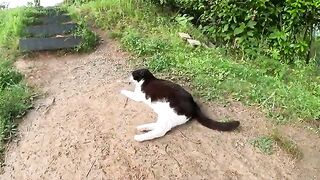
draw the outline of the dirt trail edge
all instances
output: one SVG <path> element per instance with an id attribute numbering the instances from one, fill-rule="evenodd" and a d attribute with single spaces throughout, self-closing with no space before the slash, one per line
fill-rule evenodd
<path id="1" fill-rule="evenodd" d="M 277 150 L 274 155 L 266 155 L 253 148 L 249 141 L 262 134 L 267 132 L 271 125 L 260 113 L 246 108 L 237 102 L 225 107 L 213 103 L 202 105 L 212 118 L 220 119 L 227 117 L 241 122 L 241 130 L 229 133 L 222 133 L 205 128 L 195 121 L 190 122 L 171 131 L 164 137 L 156 140 L 140 143 L 134 141 L 133 137 L 136 132 L 136 126 L 147 122 L 154 121 L 155 115 L 145 104 L 130 101 L 126 102 L 126 98 L 120 95 L 120 90 L 124 88 L 129 89 L 130 85 L 124 82 L 127 78 L 131 70 L 127 62 L 131 56 L 121 50 L 116 42 L 103 37 L 104 41 L 94 53 L 83 55 L 76 55 L 58 56 L 48 53 L 42 53 L 36 58 L 23 58 L 16 63 L 17 68 L 25 74 L 28 82 L 47 94 L 35 102 L 35 108 L 26 115 L 19 127 L 19 136 L 16 142 L 11 143 L 7 149 L 5 162 L 4 173 L 0 175 L 0 179 L 33 179 L 63 179 L 67 180 L 74 179 L 224 179 L 298 179 L 319 179 L 319 163 L 302 160 L 298 162 L 293 160 L 281 150 Z M 305 155 L 307 159 L 319 158 L 319 138 L 309 134 L 303 140 L 309 147 L 310 153 Z"/>

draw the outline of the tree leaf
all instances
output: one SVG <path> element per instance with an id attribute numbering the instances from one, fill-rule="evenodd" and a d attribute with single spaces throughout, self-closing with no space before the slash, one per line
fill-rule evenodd
<path id="1" fill-rule="evenodd" d="M 234 33 L 236 35 L 237 35 L 243 32 L 244 30 L 243 26 L 242 26 L 235 28 Z"/>
<path id="2" fill-rule="evenodd" d="M 222 32 L 223 32 L 227 31 L 229 27 L 229 25 L 227 24 L 223 27 Z"/>
<path id="3" fill-rule="evenodd" d="M 250 20 L 247 24 L 247 26 L 253 29 L 254 27 L 257 23 L 257 22 Z"/>

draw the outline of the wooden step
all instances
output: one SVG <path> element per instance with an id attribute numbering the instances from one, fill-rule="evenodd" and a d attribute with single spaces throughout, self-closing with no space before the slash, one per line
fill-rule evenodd
<path id="1" fill-rule="evenodd" d="M 80 45 L 81 41 L 81 38 L 79 37 L 68 36 L 64 37 L 60 37 L 44 38 L 32 38 L 20 39 L 19 42 L 19 47 L 21 51 L 26 52 L 44 50 L 56 50 L 63 49 L 74 48 L 79 45 Z"/>
<path id="2" fill-rule="evenodd" d="M 38 19 L 39 23 L 44 25 L 47 24 L 60 24 L 64 23 L 69 22 L 72 20 L 70 16 L 65 14 L 61 15 L 47 16 L 41 17 Z"/>
<path id="3" fill-rule="evenodd" d="M 33 37 L 50 37 L 54 35 L 63 35 L 69 33 L 73 30 L 76 29 L 77 25 L 76 23 L 69 23 L 65 24 L 54 24 L 42 25 L 30 26 L 25 29 L 25 32 L 29 35 Z"/>

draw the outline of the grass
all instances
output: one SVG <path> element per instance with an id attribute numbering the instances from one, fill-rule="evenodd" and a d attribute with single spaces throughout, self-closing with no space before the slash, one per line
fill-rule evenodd
<path id="1" fill-rule="evenodd" d="M 280 134 L 278 130 L 273 130 L 273 132 L 269 135 L 262 135 L 256 138 L 249 142 L 253 145 L 253 146 L 257 148 L 262 152 L 266 154 L 270 155 L 274 153 L 274 145 L 276 145 L 285 152 L 293 158 L 298 160 L 302 158 L 303 157 L 303 153 L 302 152 L 296 144 L 291 140 L 284 136 Z"/>
<path id="2" fill-rule="evenodd" d="M 274 139 L 272 137 L 268 136 L 260 136 L 256 138 L 250 142 L 253 146 L 258 148 L 262 152 L 269 155 L 273 154 L 274 150 L 273 149 Z"/>
<path id="3" fill-rule="evenodd" d="M 99 38 L 97 34 L 90 30 L 87 24 L 84 20 L 82 20 L 79 18 L 76 19 L 78 26 L 74 32 L 73 33 L 74 36 L 81 37 L 82 39 L 81 44 L 77 46 L 74 50 L 77 52 L 89 52 L 95 49 L 99 41 Z"/>
<path id="4" fill-rule="evenodd" d="M 320 78 L 314 65 L 299 65 L 292 67 L 264 57 L 257 59 L 243 59 L 234 55 L 226 54 L 226 50 L 222 48 L 192 48 L 179 38 L 178 32 L 185 32 L 190 34 L 197 39 L 203 42 L 207 42 L 205 36 L 191 24 L 188 20 L 169 11 L 165 11 L 158 8 L 147 0 L 132 1 L 108 0 L 109 1 L 96 0 L 84 4 L 68 6 L 68 10 L 73 13 L 90 22 L 94 22 L 99 27 L 103 29 L 112 31 L 112 37 L 120 39 L 124 48 L 135 53 L 139 58 L 143 60 L 144 65 L 157 72 L 168 73 L 178 77 L 181 80 L 188 81 L 194 87 L 195 94 L 207 100 L 232 100 L 240 101 L 248 105 L 253 105 L 258 106 L 277 123 L 308 121 L 318 120 L 320 116 Z"/>
<path id="5" fill-rule="evenodd" d="M 288 154 L 292 156 L 293 158 L 297 159 L 301 159 L 303 157 L 303 153 L 302 152 L 295 143 L 291 140 L 283 136 L 276 130 L 274 130 L 271 136 L 274 141 L 275 141 L 278 146 Z"/>
<path id="6" fill-rule="evenodd" d="M 7 140 L 10 140 L 13 136 L 16 129 L 16 123 L 15 119 L 21 117 L 25 113 L 27 109 L 31 107 L 31 97 L 32 93 L 30 89 L 27 87 L 23 81 L 23 76 L 13 68 L 12 64 L 15 58 L 19 55 L 18 46 L 18 41 L 19 37 L 23 36 L 23 29 L 25 25 L 33 21 L 31 14 L 35 11 L 30 8 L 15 8 L 17 9 L 0 10 L 0 27 L 1 25 L 0 34 L 0 152 L 2 156 L 3 154 L 4 146 Z"/>

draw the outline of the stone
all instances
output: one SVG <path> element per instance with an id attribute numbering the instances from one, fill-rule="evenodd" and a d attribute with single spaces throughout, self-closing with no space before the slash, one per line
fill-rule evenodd
<path id="1" fill-rule="evenodd" d="M 188 34 L 186 33 L 182 33 L 180 32 L 178 33 L 181 38 L 184 39 L 191 39 L 191 36 Z"/>
<path id="2" fill-rule="evenodd" d="M 194 47 L 197 46 L 201 46 L 201 42 L 197 40 L 191 39 L 187 39 L 188 43 L 192 46 Z"/>

